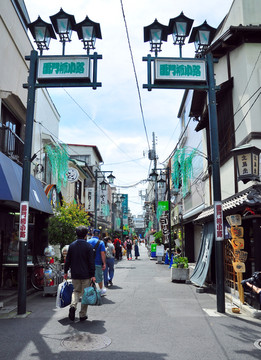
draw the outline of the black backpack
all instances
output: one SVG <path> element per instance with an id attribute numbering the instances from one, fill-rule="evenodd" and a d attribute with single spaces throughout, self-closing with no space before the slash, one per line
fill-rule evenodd
<path id="1" fill-rule="evenodd" d="M 132 244 L 130 240 L 127 240 L 127 249 L 130 250 L 132 249 Z"/>
<path id="2" fill-rule="evenodd" d="M 96 258 L 96 251 L 100 243 L 100 240 L 98 240 L 93 249 L 94 259 Z"/>

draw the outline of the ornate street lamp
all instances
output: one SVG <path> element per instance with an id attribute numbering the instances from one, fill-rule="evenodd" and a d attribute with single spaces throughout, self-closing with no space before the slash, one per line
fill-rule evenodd
<path id="1" fill-rule="evenodd" d="M 183 12 L 180 12 L 182 13 L 178 16 L 169 20 L 168 31 L 169 34 L 172 34 L 173 38 L 173 44 L 175 45 L 179 44 L 180 53 L 180 57 L 182 57 L 182 47 L 184 44 L 185 39 L 189 34 L 194 20 L 189 18 L 185 16 Z"/>
<path id="2" fill-rule="evenodd" d="M 191 37 L 190 35 L 189 43 L 194 42 L 195 46 L 196 54 L 200 55 L 202 53 L 206 50 L 211 43 L 216 33 L 216 28 L 214 28 L 207 24 L 206 20 L 204 23 L 197 27 L 194 27 L 192 30 Z"/>
<path id="3" fill-rule="evenodd" d="M 158 174 L 155 170 L 155 168 L 149 176 L 153 181 L 157 181 Z"/>
<path id="4" fill-rule="evenodd" d="M 166 182 L 162 177 L 157 181 L 160 189 L 163 189 L 166 183 Z"/>
<path id="5" fill-rule="evenodd" d="M 151 25 L 144 27 L 144 42 L 150 41 L 151 47 L 151 52 L 155 51 L 155 57 L 157 57 L 158 52 L 162 51 L 161 50 L 162 41 L 167 41 L 168 33 L 168 27 L 159 23 L 156 18 L 155 20 Z"/>
<path id="6" fill-rule="evenodd" d="M 82 41 L 84 45 L 84 49 L 87 50 L 88 55 L 91 49 L 95 49 L 95 46 L 96 38 L 102 39 L 100 25 L 101 24 L 91 21 L 87 15 L 85 19 L 85 20 L 75 25 L 74 28 L 78 35 L 78 38 Z"/>
<path id="7" fill-rule="evenodd" d="M 60 42 L 62 42 L 63 46 L 62 56 L 65 52 L 65 43 L 71 41 L 71 38 L 72 32 L 76 23 L 74 16 L 66 13 L 67 12 L 64 12 L 62 8 L 61 8 L 59 12 L 56 14 L 52 16 L 50 16 L 51 21 L 56 32 L 59 36 L 60 38 Z"/>
<path id="8" fill-rule="evenodd" d="M 49 50 L 49 45 L 51 38 L 57 39 L 56 38 L 56 37 L 52 24 L 47 23 L 41 19 L 40 15 L 37 20 L 27 25 L 34 39 L 38 49 L 40 51 L 40 55 L 42 55 L 43 50 Z"/>
<path id="9" fill-rule="evenodd" d="M 102 191 L 106 190 L 108 184 L 104 179 L 100 184 L 101 190 L 104 190 Z"/>
<path id="10" fill-rule="evenodd" d="M 258 148 L 249 144 L 246 144 L 232 150 L 236 164 L 237 172 L 237 181 L 241 181 L 245 184 L 250 181 L 260 181 L 259 170 L 259 157 L 261 150 Z"/>
<path id="11" fill-rule="evenodd" d="M 114 183 L 115 176 L 111 173 L 111 174 L 107 176 L 108 181 L 109 179 L 109 184 L 111 185 L 115 184 Z"/>

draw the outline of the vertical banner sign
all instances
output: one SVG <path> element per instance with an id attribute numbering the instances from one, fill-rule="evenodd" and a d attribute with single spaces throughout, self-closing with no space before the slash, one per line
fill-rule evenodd
<path id="1" fill-rule="evenodd" d="M 223 239 L 223 215 L 222 206 L 222 202 L 217 201 L 215 202 L 214 203 L 214 208 L 215 226 L 215 237 L 216 241 L 222 241 Z"/>
<path id="2" fill-rule="evenodd" d="M 169 229 L 168 216 L 164 214 L 164 215 L 161 216 L 160 221 L 161 227 L 163 238 L 163 243 L 167 243 L 169 240 Z"/>
<path id="3" fill-rule="evenodd" d="M 87 211 L 94 212 L 94 188 L 88 188 L 86 192 L 86 209 Z"/>
<path id="4" fill-rule="evenodd" d="M 107 198 L 107 189 L 105 190 L 101 190 L 100 197 L 100 215 L 103 216 L 107 216 L 104 214 L 106 214 Z"/>
<path id="5" fill-rule="evenodd" d="M 25 202 L 21 202 L 20 207 L 20 214 L 19 233 L 19 241 L 27 242 L 28 236 L 28 225 L 29 207 L 29 202 L 27 201 L 23 201 Z"/>

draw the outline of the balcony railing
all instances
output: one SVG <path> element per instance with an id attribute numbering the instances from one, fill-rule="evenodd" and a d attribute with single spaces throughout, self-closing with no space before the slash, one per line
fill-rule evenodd
<path id="1" fill-rule="evenodd" d="M 1 126 L 0 127 L 0 151 L 17 163 L 22 166 L 23 160 L 24 146 L 24 142 L 10 129 L 4 125 L 3 125 Z"/>

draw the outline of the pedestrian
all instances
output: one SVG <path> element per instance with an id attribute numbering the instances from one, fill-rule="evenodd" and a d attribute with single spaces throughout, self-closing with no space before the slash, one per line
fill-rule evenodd
<path id="1" fill-rule="evenodd" d="M 114 276 L 114 266 L 115 258 L 114 260 L 115 252 L 115 248 L 112 242 L 110 237 L 107 237 L 106 255 L 106 268 L 104 271 L 104 284 L 107 288 L 110 284 L 111 287 L 113 285 L 112 281 Z"/>
<path id="2" fill-rule="evenodd" d="M 105 270 L 106 266 L 106 254 L 105 245 L 103 241 L 99 239 L 100 230 L 93 229 L 93 235 L 87 242 L 92 245 L 92 247 L 97 250 L 95 250 L 95 273 L 96 283 L 98 283 L 100 291 L 100 295 L 103 296 L 106 294 L 106 288 L 103 287 L 103 271 Z"/>
<path id="3" fill-rule="evenodd" d="M 85 226 L 80 226 L 76 228 L 77 240 L 70 244 L 68 250 L 65 263 L 64 270 L 64 278 L 66 281 L 68 276 L 67 273 L 70 268 L 71 270 L 72 283 L 74 289 L 72 294 L 72 298 L 69 310 L 69 319 L 74 322 L 75 318 L 75 314 L 79 300 L 83 293 L 85 287 L 89 287 L 92 281 L 95 282 L 95 263 L 93 253 L 93 249 L 91 245 L 86 242 L 88 230 Z M 80 321 L 84 321 L 88 318 L 87 311 L 88 305 L 81 304 L 81 308 L 79 313 Z"/>
<path id="4" fill-rule="evenodd" d="M 116 260 L 120 260 L 122 257 L 122 249 L 121 240 L 119 238 L 115 238 L 114 243 L 115 250 L 116 252 L 115 256 Z"/>
<path id="5" fill-rule="evenodd" d="M 138 237 L 134 238 L 135 246 L 134 244 L 135 259 L 139 259 L 138 258 L 140 255 L 139 251 L 139 247 L 137 238 Z"/>
<path id="6" fill-rule="evenodd" d="M 127 260 L 132 260 L 132 242 L 129 238 L 128 236 L 126 239 L 126 244 L 127 256 Z"/>

